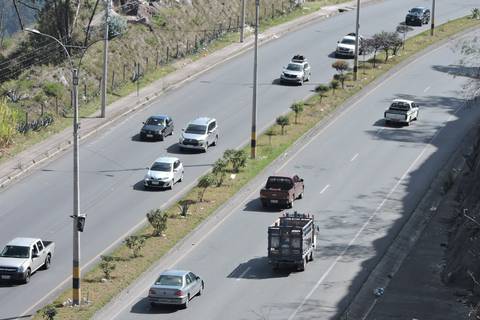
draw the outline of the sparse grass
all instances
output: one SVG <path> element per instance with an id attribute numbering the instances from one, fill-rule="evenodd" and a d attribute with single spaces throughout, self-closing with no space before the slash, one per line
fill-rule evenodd
<path id="1" fill-rule="evenodd" d="M 71 296 L 70 290 L 65 291 L 56 300 L 54 305 L 58 306 L 58 317 L 62 319 L 88 319 L 122 290 L 128 286 L 177 243 L 209 216 L 232 196 L 303 135 L 320 121 L 348 99 L 374 80 L 402 61 L 435 42 L 445 39 L 461 31 L 474 26 L 480 26 L 480 21 L 462 18 L 450 22 L 439 27 L 434 37 L 430 37 L 427 31 L 407 41 L 405 50 L 385 64 L 380 63 L 375 70 L 369 65 L 360 70 L 359 82 L 346 81 L 345 90 L 337 89 L 335 95 L 330 91 L 325 94 L 321 103 L 318 94 L 305 101 L 305 108 L 298 118 L 298 124 L 293 124 L 294 113 L 290 112 L 288 116 L 292 124 L 286 127 L 285 135 L 280 135 L 280 129 L 278 125 L 274 125 L 271 129 L 275 134 L 270 136 L 266 134 L 260 135 L 258 139 L 257 160 L 248 160 L 246 169 L 241 170 L 234 180 L 228 178 L 223 186 L 208 188 L 205 194 L 205 201 L 200 203 L 196 202 L 198 190 L 194 187 L 182 200 L 191 200 L 193 203 L 186 218 L 181 218 L 178 206 L 174 205 L 165 210 L 169 217 L 165 237 L 151 237 L 152 231 L 151 227 L 146 227 L 139 231 L 136 235 L 147 237 L 141 257 L 132 259 L 130 250 L 124 245 L 118 247 L 112 254 L 117 260 L 117 267 L 112 275 L 113 279 L 108 282 L 101 282 L 102 272 L 97 265 L 83 277 L 82 288 L 83 296 L 88 298 L 93 303 L 78 308 L 60 307 L 62 302 Z M 42 319 L 38 313 L 33 319 Z M 249 147 L 245 147 L 245 151 L 249 152 Z M 378 58 L 382 61 L 382 55 Z"/>

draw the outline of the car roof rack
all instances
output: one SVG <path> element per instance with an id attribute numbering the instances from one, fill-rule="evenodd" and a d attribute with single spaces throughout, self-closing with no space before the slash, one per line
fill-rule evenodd
<path id="1" fill-rule="evenodd" d="M 306 60 L 305 56 L 298 54 L 296 55 L 294 55 L 291 61 L 293 62 L 302 63 L 306 61 Z"/>

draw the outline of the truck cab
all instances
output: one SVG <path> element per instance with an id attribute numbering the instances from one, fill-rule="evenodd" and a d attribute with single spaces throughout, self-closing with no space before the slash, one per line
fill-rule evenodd
<path id="1" fill-rule="evenodd" d="M 28 283 L 32 274 L 42 267 L 46 269 L 50 267 L 51 260 L 54 249 L 54 243 L 51 241 L 43 241 L 37 238 L 15 238 L 6 244 L 6 245 L 0 253 L 0 280 L 5 281 L 16 281 L 26 283 Z"/>

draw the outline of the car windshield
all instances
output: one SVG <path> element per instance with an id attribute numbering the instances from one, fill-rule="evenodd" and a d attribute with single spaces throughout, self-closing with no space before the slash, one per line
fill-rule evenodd
<path id="1" fill-rule="evenodd" d="M 341 43 L 344 44 L 354 45 L 355 44 L 355 40 L 353 39 L 342 39 Z"/>
<path id="2" fill-rule="evenodd" d="M 155 162 L 150 169 L 152 171 L 157 171 L 170 172 L 172 167 L 171 163 Z"/>
<path id="3" fill-rule="evenodd" d="M 414 8 L 410 10 L 410 13 L 419 14 L 421 14 L 423 10 L 419 8 Z"/>
<path id="4" fill-rule="evenodd" d="M 146 121 L 146 125 L 157 125 L 159 126 L 164 125 L 165 121 L 164 119 L 158 118 L 152 118 L 154 117 L 150 118 Z"/>
<path id="5" fill-rule="evenodd" d="M 288 65 L 286 69 L 289 70 L 296 71 L 300 71 L 302 70 L 302 66 L 298 64 L 295 64 L 292 63 L 288 64 Z"/>
<path id="6" fill-rule="evenodd" d="M 191 124 L 186 128 L 185 133 L 198 134 L 205 134 L 207 128 L 205 125 L 201 125 Z"/>
<path id="7" fill-rule="evenodd" d="M 165 275 L 160 275 L 160 277 L 156 280 L 155 284 L 157 285 L 174 286 L 182 286 L 183 281 L 181 276 Z"/>
<path id="8" fill-rule="evenodd" d="M 19 246 L 9 246 L 7 245 L 0 254 L 0 257 L 13 258 L 29 258 L 29 253 L 30 249 L 29 247 Z"/>
<path id="9" fill-rule="evenodd" d="M 391 110 L 408 111 L 410 107 L 409 108 L 409 104 L 402 102 L 394 102 L 390 107 Z"/>
<path id="10" fill-rule="evenodd" d="M 290 190 L 293 186 L 292 180 L 288 178 L 278 177 L 270 177 L 267 182 L 266 187 L 268 189 L 273 189 Z"/>

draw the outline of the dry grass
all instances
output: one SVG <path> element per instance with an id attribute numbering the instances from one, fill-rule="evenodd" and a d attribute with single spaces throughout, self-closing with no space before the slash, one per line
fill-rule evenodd
<path id="1" fill-rule="evenodd" d="M 320 104 L 318 95 L 311 97 L 306 103 L 304 112 L 299 115 L 298 124 L 293 125 L 294 113 L 288 114 L 291 125 L 287 126 L 285 135 L 280 135 L 280 127 L 276 125 L 272 129 L 277 133 L 270 138 L 265 135 L 259 136 L 258 145 L 257 160 L 248 160 L 247 167 L 238 174 L 235 180 L 229 180 L 223 187 L 207 189 L 204 202 L 196 202 L 198 191 L 196 187 L 186 195 L 183 200 L 191 200 L 194 204 L 190 207 L 188 216 L 184 218 L 179 216 L 179 209 L 176 204 L 165 211 L 169 216 L 167 229 L 164 237 L 151 237 L 152 230 L 149 226 L 136 233 L 147 238 L 141 257 L 133 259 L 129 250 L 123 244 L 111 254 L 118 259 L 116 269 L 113 273 L 113 279 L 109 282 L 104 283 L 100 281 L 102 273 L 97 265 L 84 276 L 82 284 L 83 296 L 91 300 L 91 304 L 77 308 L 59 307 L 59 319 L 89 319 L 98 310 L 107 303 L 117 294 L 131 283 L 176 244 L 225 202 L 305 133 L 349 98 L 371 82 L 400 62 L 433 43 L 447 38 L 461 31 L 474 26 L 480 26 L 480 21 L 462 18 L 439 27 L 435 36 L 431 38 L 427 31 L 407 41 L 405 50 L 385 64 L 380 63 L 376 69 L 369 67 L 360 70 L 360 80 L 355 83 L 347 81 L 345 90 L 337 89 L 335 95 L 329 91 Z M 64 301 L 71 296 L 71 292 L 67 290 L 57 298 L 54 304 L 59 306 Z M 38 313 L 33 319 L 41 319 Z M 244 151 L 249 151 L 247 146 Z M 379 59 L 384 58 L 380 55 Z"/>

